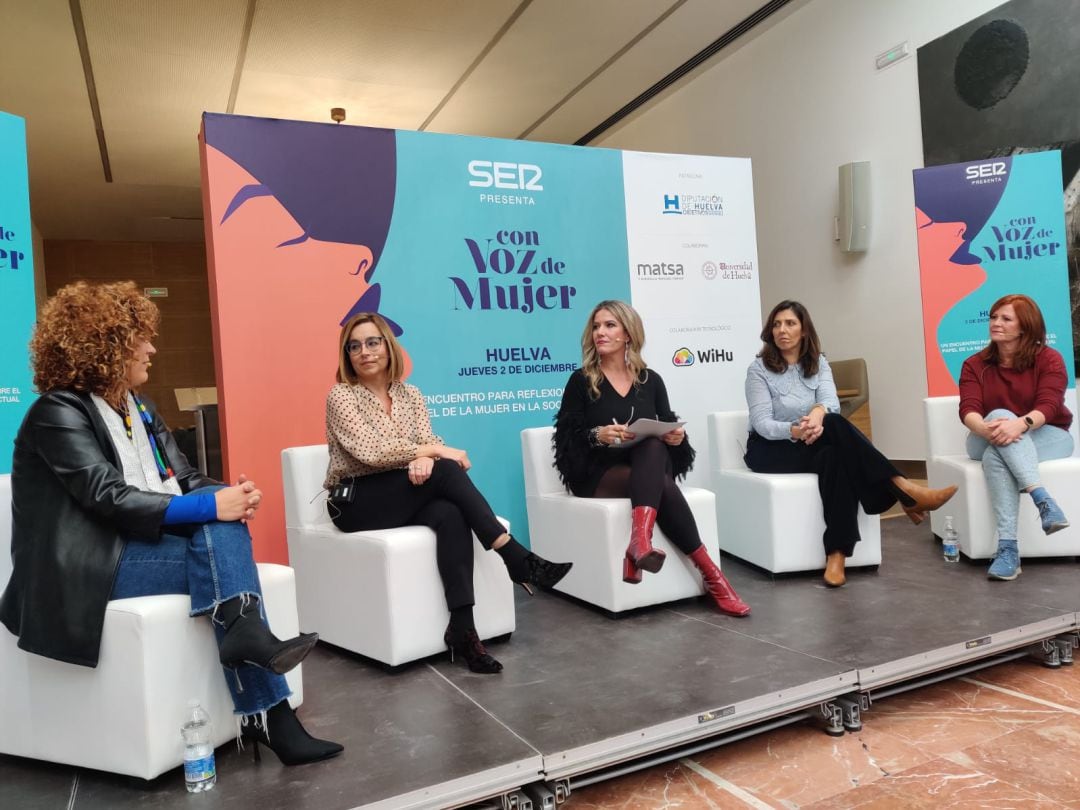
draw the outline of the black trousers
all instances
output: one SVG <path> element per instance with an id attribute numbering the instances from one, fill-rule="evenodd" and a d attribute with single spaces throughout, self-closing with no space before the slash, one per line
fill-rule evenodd
<path id="1" fill-rule="evenodd" d="M 751 431 L 744 460 L 752 471 L 763 473 L 817 473 L 826 527 L 823 538 L 826 554 L 839 551 L 850 557 L 859 538 L 857 516 L 859 504 L 869 514 L 880 514 L 896 503 L 897 497 L 890 485 L 890 479 L 900 474 L 860 431 L 839 414 L 830 413 L 825 416 L 822 436 L 811 445 L 785 440 L 768 440 Z"/>
<path id="2" fill-rule="evenodd" d="M 476 488 L 466 472 L 455 462 L 445 459 L 436 459 L 432 474 L 424 484 L 416 486 L 409 481 L 407 469 L 397 469 L 353 479 L 354 495 L 352 502 L 328 501 L 328 510 L 334 524 L 344 532 L 393 528 L 409 525 L 425 525 L 436 533 L 436 557 L 448 609 L 474 605 L 475 600 L 473 586 L 473 531 L 484 547 L 490 549 L 493 542 L 506 531 L 483 496 Z"/>
<path id="3" fill-rule="evenodd" d="M 632 507 L 647 506 L 657 509 L 657 524 L 668 539 L 685 554 L 693 553 L 702 543 L 691 509 L 674 479 L 668 448 L 659 438 L 649 437 L 628 449 L 629 463 L 616 463 L 604 473 L 591 497 L 630 498 Z"/>

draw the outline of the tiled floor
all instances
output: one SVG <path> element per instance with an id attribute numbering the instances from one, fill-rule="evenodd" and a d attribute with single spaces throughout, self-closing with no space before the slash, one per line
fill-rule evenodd
<path id="1" fill-rule="evenodd" d="M 1051 671 L 1032 661 L 1018 661 L 883 700 L 863 716 L 863 731 L 833 739 L 809 724 L 793 726 L 713 750 L 701 755 L 573 792 L 565 810 L 651 810 L 713 808 L 720 810 L 812 808 L 818 810 L 936 808 L 1025 808 L 1080 808 L 1080 664 Z M 882 517 L 902 516 L 898 506 Z"/>
<path id="2" fill-rule="evenodd" d="M 1080 808 L 1080 664 L 1051 671 L 1032 661 L 1021 660 L 882 700 L 863 716 L 863 731 L 832 739 L 810 724 L 798 725 L 738 742 L 688 759 L 575 791 L 564 807 L 568 810 L 659 810 L 663 808 L 812 808 L 816 810 L 854 808 Z"/>

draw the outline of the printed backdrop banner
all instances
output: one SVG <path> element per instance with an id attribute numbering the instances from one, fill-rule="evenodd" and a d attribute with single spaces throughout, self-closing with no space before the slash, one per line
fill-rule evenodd
<path id="1" fill-rule="evenodd" d="M 35 317 L 34 278 L 31 221 L 29 207 L 25 123 L 23 118 L 0 112 L 0 280 L 0 345 L 7 347 L 0 358 L 0 474 L 11 473 L 13 441 L 24 414 L 32 400 L 32 376 L 29 365 L 27 347 Z"/>
<path id="2" fill-rule="evenodd" d="M 1047 323 L 1048 343 L 1066 358 L 1073 357 L 1060 151 L 1055 150 L 982 161 L 931 167 L 914 171 L 915 200 L 929 396 L 955 396 L 963 360 L 987 344 L 989 307 L 1004 294 L 1025 293 L 1037 302 Z M 1075 386 L 1073 363 L 1067 362 L 1070 389 Z"/>
<path id="3" fill-rule="evenodd" d="M 632 303 L 646 323 L 645 360 L 664 377 L 674 410 L 687 424 L 699 457 L 686 481 L 709 488 L 710 463 L 705 417 L 711 411 L 745 408 L 744 386 L 746 369 L 760 348 L 760 306 L 751 167 L 749 159 L 625 152 L 623 164 Z"/>
<path id="4" fill-rule="evenodd" d="M 355 312 L 377 311 L 392 322 L 407 355 L 408 380 L 424 392 L 434 429 L 448 445 L 468 450 L 475 482 L 520 539 L 527 539 L 519 434 L 522 428 L 551 425 L 569 374 L 580 364 L 582 331 L 594 303 L 606 298 L 630 300 L 646 318 L 647 357 L 668 382 L 675 409 L 689 417 L 701 475 L 708 472 L 704 411 L 743 407 L 742 376 L 754 353 L 741 330 L 752 321 L 751 336 L 759 330 L 749 161 L 632 154 L 603 149 L 205 114 L 203 129 L 203 181 L 223 444 L 230 479 L 244 472 L 268 494 L 254 528 L 259 559 L 286 560 L 280 469 L 281 448 L 325 443 L 325 399 L 336 372 L 339 326 Z M 649 282 L 657 274 L 677 273 L 677 280 Z M 673 195 L 682 213 L 664 214 Z M 325 498 L 317 487 L 305 497 Z"/>

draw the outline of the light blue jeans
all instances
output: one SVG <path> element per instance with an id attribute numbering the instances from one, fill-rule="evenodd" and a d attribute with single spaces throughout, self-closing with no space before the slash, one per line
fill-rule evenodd
<path id="1" fill-rule="evenodd" d="M 974 433 L 968 434 L 966 447 L 969 457 L 974 460 L 981 460 L 988 487 L 997 526 L 998 538 L 1016 539 L 1020 492 L 1039 483 L 1038 462 L 1068 457 L 1073 453 L 1073 438 L 1068 431 L 1052 425 L 1043 425 L 1024 434 L 1018 442 L 1003 446 L 996 446 Z M 994 409 L 983 418 L 987 421 L 1000 418 L 1016 419 L 1016 415 L 1005 409 Z"/>
<path id="2" fill-rule="evenodd" d="M 252 551 L 250 534 L 244 523 L 212 521 L 204 524 L 167 525 L 158 540 L 147 540 L 128 537 L 115 579 L 111 598 L 118 599 L 161 594 L 191 594 L 191 616 L 210 615 L 219 645 L 224 635 L 224 627 L 212 617 L 218 605 L 235 597 L 254 598 L 264 620 L 260 583 Z M 251 715 L 263 712 L 291 695 L 285 677 L 251 664 L 241 664 L 224 672 L 237 715 Z M 195 491 L 211 492 L 221 487 L 212 486 Z"/>

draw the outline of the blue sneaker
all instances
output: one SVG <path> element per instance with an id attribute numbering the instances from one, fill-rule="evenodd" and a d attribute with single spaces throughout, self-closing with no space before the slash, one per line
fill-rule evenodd
<path id="1" fill-rule="evenodd" d="M 1019 554 L 1016 540 L 999 539 L 997 552 L 988 571 L 988 578 L 997 580 L 1010 581 L 1016 579 L 1021 572 Z"/>
<path id="2" fill-rule="evenodd" d="M 1048 496 L 1036 504 L 1040 514 L 1043 532 L 1047 535 L 1053 534 L 1053 533 L 1069 527 L 1071 525 L 1063 512 L 1052 497 Z"/>

